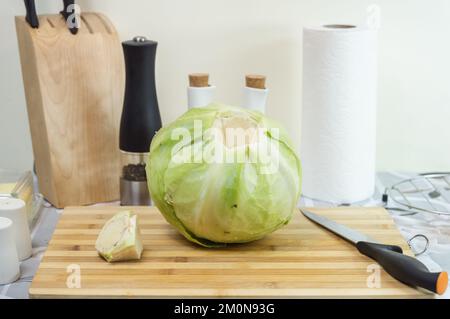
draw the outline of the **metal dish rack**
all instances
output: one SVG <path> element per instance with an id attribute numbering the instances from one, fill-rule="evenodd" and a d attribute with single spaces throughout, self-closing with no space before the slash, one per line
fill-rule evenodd
<path id="1" fill-rule="evenodd" d="M 400 208 L 390 207 L 389 209 L 393 210 L 408 211 L 412 214 L 416 214 L 419 212 L 450 216 L 450 173 L 425 173 L 413 178 L 407 179 L 393 185 L 385 190 L 383 197 L 383 202 L 387 205 L 389 199 L 400 206 Z"/>

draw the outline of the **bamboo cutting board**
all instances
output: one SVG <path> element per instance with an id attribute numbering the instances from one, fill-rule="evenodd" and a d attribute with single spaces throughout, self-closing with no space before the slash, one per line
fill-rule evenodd
<path id="1" fill-rule="evenodd" d="M 133 297 L 144 298 L 167 297 L 250 297 L 339 298 L 346 297 L 367 298 L 378 297 L 387 298 L 432 297 L 433 295 L 405 286 L 378 268 L 374 261 L 358 253 L 352 245 L 314 224 L 298 212 L 287 226 L 261 240 L 252 243 L 232 246 L 221 249 L 206 249 L 190 243 L 165 221 L 155 207 L 128 208 L 138 214 L 145 248 L 141 261 L 108 264 L 97 255 L 94 245 L 98 234 L 105 221 L 125 207 L 73 207 L 65 209 L 30 289 L 30 296 L 36 298 L 108 298 Z M 310 210 L 361 231 L 385 243 L 400 245 L 409 254 L 409 249 L 387 212 L 381 208 L 345 208 L 322 209 L 314 208 Z M 369 288 L 367 282 L 379 276 L 381 287 Z"/>

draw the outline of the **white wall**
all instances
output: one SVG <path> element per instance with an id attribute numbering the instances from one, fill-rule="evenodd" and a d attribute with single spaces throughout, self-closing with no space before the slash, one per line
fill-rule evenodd
<path id="1" fill-rule="evenodd" d="M 378 124 L 378 169 L 422 170 L 450 170 L 450 85 L 447 77 L 450 71 L 450 1 L 446 0 L 280 0 L 133 0 L 79 1 L 83 11 L 102 11 L 110 17 L 124 40 L 137 35 L 144 35 L 159 42 L 157 61 L 157 76 L 160 107 L 164 123 L 173 120 L 185 110 L 187 74 L 191 72 L 210 72 L 213 83 L 219 87 L 218 98 L 229 103 L 239 103 L 244 73 L 261 73 L 267 75 L 270 92 L 268 114 L 284 122 L 298 146 L 300 140 L 301 92 L 301 29 L 304 24 L 341 23 L 365 23 L 367 5 L 374 3 L 380 5 L 382 16 L 380 35 L 380 73 Z M 29 168 L 32 163 L 31 147 L 13 17 L 25 13 L 22 1 L 0 1 L 0 8 L 0 132 L 0 167 Z M 56 12 L 60 9 L 62 1 L 48 0 L 36 0 L 41 13 Z"/>

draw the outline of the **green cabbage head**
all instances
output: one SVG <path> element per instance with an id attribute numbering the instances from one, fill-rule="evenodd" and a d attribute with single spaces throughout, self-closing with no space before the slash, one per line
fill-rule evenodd
<path id="1" fill-rule="evenodd" d="M 148 161 L 146 166 L 148 183 L 152 199 L 167 221 L 175 227 L 189 240 L 205 247 L 216 247 L 231 243 L 242 243 L 257 240 L 287 224 L 294 213 L 301 191 L 301 169 L 300 162 L 286 133 L 279 125 L 259 112 L 246 110 L 241 108 L 215 104 L 205 107 L 191 109 L 175 121 L 159 130 L 152 141 Z"/>

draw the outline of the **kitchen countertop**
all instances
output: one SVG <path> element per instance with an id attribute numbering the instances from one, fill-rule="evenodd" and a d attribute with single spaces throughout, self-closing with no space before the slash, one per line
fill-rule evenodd
<path id="1" fill-rule="evenodd" d="M 443 270 L 450 271 L 450 217 L 444 216 L 436 216 L 425 213 L 418 213 L 413 215 L 402 212 L 390 211 L 393 218 L 405 239 L 408 240 L 415 235 L 420 234 L 426 235 L 430 242 L 429 246 L 426 252 L 417 257 L 420 260 L 432 271 L 438 271 Z M 32 229 L 33 251 L 32 257 L 21 263 L 21 278 L 14 283 L 7 285 L 0 285 L 0 299 L 5 298 L 28 298 L 28 290 L 32 280 L 54 231 L 62 210 L 57 209 L 48 204 L 44 204 L 39 216 Z M 381 172 L 377 174 L 376 189 L 374 196 L 370 199 L 359 203 L 355 203 L 354 206 L 382 206 L 381 197 L 385 188 L 390 186 L 404 179 L 416 175 L 414 174 L 401 173 L 393 172 Z M 331 207 L 336 205 L 303 197 L 299 202 L 299 206 Z M 420 243 L 419 239 L 416 244 L 413 244 L 413 250 L 421 251 Z M 442 298 L 450 299 L 450 291 L 447 292 Z M 110 203 L 106 205 L 118 205 L 118 203 Z M 395 206 L 389 203 L 390 207 Z"/>

